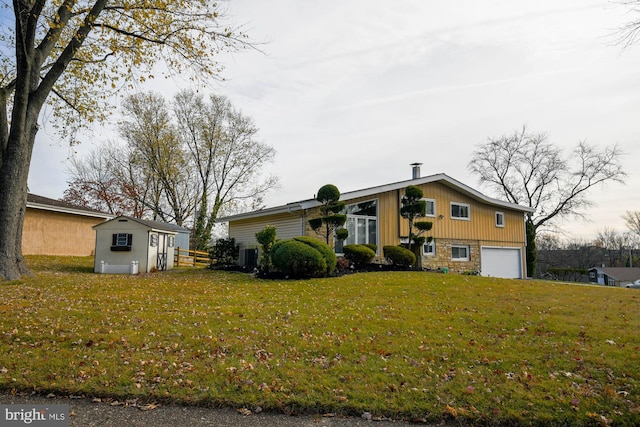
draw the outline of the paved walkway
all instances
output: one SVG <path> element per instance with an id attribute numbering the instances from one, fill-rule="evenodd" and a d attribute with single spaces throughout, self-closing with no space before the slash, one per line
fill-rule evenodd
<path id="1" fill-rule="evenodd" d="M 70 427 L 133 427 L 142 426 L 165 427 L 202 427 L 206 426 L 227 427 L 300 427 L 400 427 L 415 426 L 419 424 L 400 421 L 369 419 L 368 413 L 360 418 L 349 418 L 324 415 L 308 416 L 292 416 L 281 414 L 244 412 L 228 409 L 218 409 L 170 405 L 166 406 L 138 405 L 134 402 L 126 404 L 118 402 L 104 402 L 87 398 L 51 397 L 0 394 L 0 404 L 32 404 L 36 405 L 57 404 L 70 404 Z"/>

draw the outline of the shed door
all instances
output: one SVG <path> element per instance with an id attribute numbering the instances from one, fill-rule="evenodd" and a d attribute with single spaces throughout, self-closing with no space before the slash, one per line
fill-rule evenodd
<path id="1" fill-rule="evenodd" d="M 483 247 L 481 250 L 481 275 L 485 276 L 505 278 L 522 278 L 521 252 L 520 248 L 493 248 Z"/>
<path id="2" fill-rule="evenodd" d="M 157 270 L 162 271 L 167 270 L 167 261 L 168 245 L 168 241 L 167 234 L 162 233 L 158 233 L 158 241 L 157 258 L 157 262 L 156 266 Z"/>

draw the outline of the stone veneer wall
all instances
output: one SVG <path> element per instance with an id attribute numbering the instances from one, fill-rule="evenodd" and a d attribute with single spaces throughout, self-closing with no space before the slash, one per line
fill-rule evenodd
<path id="1" fill-rule="evenodd" d="M 422 256 L 422 267 L 430 269 L 446 268 L 451 272 L 455 272 L 459 273 L 480 270 L 480 246 L 478 241 L 442 239 L 436 239 L 436 255 Z M 463 245 L 469 247 L 469 261 L 456 261 L 451 259 L 452 245 Z"/>

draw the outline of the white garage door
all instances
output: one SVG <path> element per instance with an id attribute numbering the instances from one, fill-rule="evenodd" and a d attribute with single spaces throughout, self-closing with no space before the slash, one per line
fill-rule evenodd
<path id="1" fill-rule="evenodd" d="M 505 278 L 522 278 L 521 253 L 520 248 L 497 248 L 483 247 L 481 250 L 481 275 L 485 276 Z"/>

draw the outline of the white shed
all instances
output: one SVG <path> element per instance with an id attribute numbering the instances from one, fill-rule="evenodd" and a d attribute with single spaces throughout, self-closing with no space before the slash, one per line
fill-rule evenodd
<path id="1" fill-rule="evenodd" d="M 94 272 L 101 273 L 131 273 L 159 271 L 172 269 L 174 264 L 174 255 L 176 236 L 188 230 L 178 225 L 123 216 L 120 216 L 92 227 L 96 232 L 96 243 L 94 265 Z"/>

